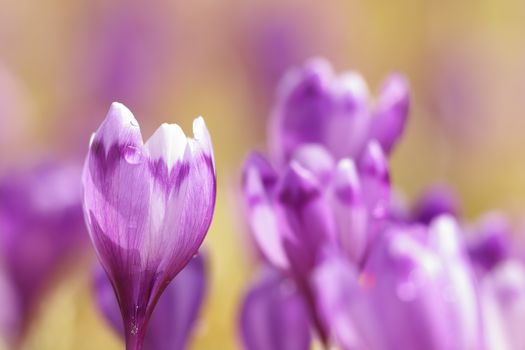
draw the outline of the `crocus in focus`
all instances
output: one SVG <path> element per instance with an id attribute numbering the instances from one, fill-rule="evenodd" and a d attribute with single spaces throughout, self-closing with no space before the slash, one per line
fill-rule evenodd
<path id="1" fill-rule="evenodd" d="M 7 333 L 10 342 L 15 343 L 20 341 L 30 323 L 31 318 L 38 307 L 38 301 L 64 264 L 75 256 L 87 242 L 87 238 L 82 210 L 80 174 L 82 169 L 78 166 L 49 161 L 27 169 L 11 171 L 0 179 L 0 236 L 1 264 L 5 274 L 5 282 L 10 285 L 16 298 L 16 304 L 11 305 L 19 314 L 18 326 L 12 325 Z"/>
<path id="2" fill-rule="evenodd" d="M 273 119 L 270 130 L 270 147 L 278 160 L 288 161 L 297 147 L 306 143 L 318 143 L 323 145 L 338 159 L 345 157 L 359 158 L 369 140 L 377 140 L 385 153 L 389 154 L 403 133 L 409 109 L 409 98 L 408 83 L 401 75 L 393 74 L 386 79 L 377 98 L 373 104 L 366 83 L 361 75 L 356 72 L 345 72 L 337 77 L 328 62 L 322 59 L 310 59 L 303 67 L 290 70 L 281 82 L 278 92 L 278 98 L 273 113 Z"/>
<path id="3" fill-rule="evenodd" d="M 182 350 L 186 348 L 198 317 L 199 311 L 205 296 L 206 288 L 206 266 L 204 256 L 200 254 L 189 261 L 187 266 L 176 276 L 159 299 L 158 305 L 152 315 L 146 334 L 143 349 L 148 350 Z M 118 304 L 111 285 L 103 269 L 99 266 L 95 273 L 94 287 L 99 308 L 113 329 L 124 339 L 125 335 Z"/>
<path id="4" fill-rule="evenodd" d="M 204 120 L 200 117 L 193 122 L 194 138 L 188 138 L 177 124 L 162 124 L 148 141 L 144 144 L 138 124 L 131 112 L 124 105 L 113 103 L 105 120 L 91 139 L 83 174 L 84 196 L 84 212 L 90 235 L 99 259 L 114 288 L 122 315 L 127 349 L 133 350 L 142 348 L 148 322 L 158 299 L 171 280 L 182 270 L 199 249 L 211 223 L 215 203 L 216 189 L 215 167 L 211 142 Z"/>

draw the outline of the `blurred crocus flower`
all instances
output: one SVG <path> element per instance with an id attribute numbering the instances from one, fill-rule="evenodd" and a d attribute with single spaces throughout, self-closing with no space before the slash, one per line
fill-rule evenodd
<path id="1" fill-rule="evenodd" d="M 490 271 L 498 265 L 511 257 L 511 238 L 512 230 L 510 224 L 507 219 L 502 213 L 492 212 L 483 216 L 479 222 L 466 239 L 467 251 L 475 267 L 481 268 L 482 272 Z"/>
<path id="2" fill-rule="evenodd" d="M 30 319 L 37 306 L 38 299 L 56 276 L 61 267 L 76 255 L 87 241 L 81 203 L 81 167 L 53 162 L 47 162 L 26 170 L 13 171 L 0 179 L 0 246 L 2 267 L 5 272 L 5 285 L 10 285 L 16 297 L 16 303 L 12 306 L 19 314 L 18 325 L 10 327 L 8 337 L 11 342 L 18 342 L 29 325 Z"/>
<path id="3" fill-rule="evenodd" d="M 362 270 L 358 271 L 345 259 L 335 254 L 328 255 L 324 262 L 319 266 L 314 278 L 321 312 L 336 342 L 344 349 L 362 348 L 367 349 L 392 349 L 392 344 L 403 349 L 479 349 L 483 348 L 478 298 L 473 275 L 467 260 L 463 255 L 458 226 L 452 218 L 444 216 L 433 221 L 429 227 L 417 226 L 393 226 L 383 233 L 376 242 Z"/>
<path id="4" fill-rule="evenodd" d="M 461 207 L 460 202 L 456 195 L 448 186 L 441 184 L 436 184 L 426 189 L 419 197 L 413 207 L 411 215 L 411 220 L 425 224 L 429 224 L 434 218 L 444 214 L 448 214 L 456 217 L 460 217 Z"/>
<path id="5" fill-rule="evenodd" d="M 199 312 L 206 293 L 206 263 L 203 255 L 199 254 L 189 262 L 187 266 L 179 273 L 169 285 L 159 299 L 158 305 L 152 315 L 145 339 L 143 349 L 148 350 L 181 350 L 185 349 L 198 319 Z M 99 264 L 95 274 L 94 286 L 98 305 L 106 319 L 115 331 L 124 339 L 125 333 L 118 303 L 109 279 Z"/>
<path id="6" fill-rule="evenodd" d="M 302 145 L 295 153 L 292 160 L 280 175 L 265 157 L 255 152 L 245 162 L 243 177 L 243 191 L 249 219 L 255 241 L 268 261 L 278 268 L 291 271 L 300 278 L 307 277 L 319 257 L 319 252 L 326 245 L 341 245 L 353 261 L 358 262 L 363 256 L 367 247 L 379 230 L 381 223 L 387 217 L 386 212 L 390 198 L 390 189 L 388 165 L 381 148 L 376 142 L 371 142 L 367 146 L 361 161 L 357 164 L 350 158 L 343 159 L 336 163 L 331 155 L 321 145 Z"/>
<path id="7" fill-rule="evenodd" d="M 249 221 L 254 240 L 267 262 L 279 269 L 286 275 L 292 277 L 292 281 L 304 297 L 312 324 L 322 342 L 326 341 L 325 330 L 318 316 L 315 304 L 315 296 L 311 287 L 311 275 L 325 247 L 341 246 L 349 259 L 356 263 L 360 263 L 386 218 L 390 192 L 388 166 L 380 146 L 375 142 L 371 142 L 358 164 L 348 158 L 335 162 L 331 154 L 320 145 L 309 144 L 303 145 L 296 150 L 290 163 L 280 172 L 276 171 L 269 161 L 262 155 L 254 153 L 246 160 L 243 176 L 243 192 Z"/>
<path id="8" fill-rule="evenodd" d="M 199 117 L 193 123 L 194 138 L 188 138 L 177 124 L 163 124 L 146 143 L 143 142 L 139 126 L 131 112 L 124 105 L 113 103 L 105 120 L 91 139 L 83 174 L 84 196 L 84 211 L 90 235 L 99 259 L 111 282 L 115 291 L 124 323 L 126 346 L 130 350 L 141 349 L 146 332 L 147 325 L 158 299 L 171 280 L 180 272 L 197 252 L 211 224 L 215 202 L 216 190 L 215 166 L 210 138 L 203 119 Z"/>
<path id="9" fill-rule="evenodd" d="M 375 102 L 370 96 L 367 85 L 362 76 L 356 72 L 347 72 L 337 76 L 328 62 L 322 59 L 310 59 L 303 67 L 290 70 L 280 84 L 277 102 L 273 112 L 273 120 L 270 131 L 270 147 L 278 159 L 285 162 L 289 160 L 297 147 L 305 143 L 321 143 L 338 159 L 345 157 L 359 158 L 369 141 L 373 139 L 377 140 L 385 153 L 391 152 L 404 130 L 409 108 L 409 93 L 408 84 L 402 76 L 395 73 L 386 79 Z"/>
<path id="10" fill-rule="evenodd" d="M 262 272 L 260 277 L 250 288 L 245 295 L 240 314 L 240 332 L 244 350 L 310 350 L 311 339 L 310 328 L 306 306 L 302 296 L 292 283 L 275 270 L 268 269 Z"/>

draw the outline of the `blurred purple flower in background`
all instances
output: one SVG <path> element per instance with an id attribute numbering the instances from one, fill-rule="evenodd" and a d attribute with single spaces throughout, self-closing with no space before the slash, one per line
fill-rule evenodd
<path id="1" fill-rule="evenodd" d="M 187 348 L 192 332 L 195 328 L 201 307 L 207 290 L 206 263 L 204 256 L 200 254 L 189 261 L 187 266 L 175 277 L 160 297 L 156 308 L 152 315 L 144 342 L 144 350 L 182 350 Z M 125 334 L 118 303 L 111 284 L 104 270 L 98 264 L 94 278 L 94 285 L 97 303 L 101 311 L 111 326 L 124 340 Z"/>
<path id="2" fill-rule="evenodd" d="M 293 113 L 276 120 L 284 122 L 277 129 L 287 141 L 292 140 L 287 146 L 283 144 L 277 146 L 277 160 L 268 160 L 261 154 L 253 153 L 246 160 L 243 171 L 243 192 L 249 221 L 255 241 L 267 262 L 292 278 L 292 282 L 300 292 L 309 311 L 313 326 L 322 342 L 326 342 L 326 332 L 319 316 L 311 283 L 311 274 L 326 247 L 340 247 L 356 265 L 362 262 L 371 244 L 387 218 L 390 201 L 390 185 L 388 163 L 383 149 L 391 149 L 393 142 L 402 132 L 408 106 L 408 94 L 404 80 L 395 77 L 399 92 L 384 94 L 395 98 L 382 98 L 385 102 L 379 105 L 385 113 L 378 113 L 375 117 L 397 122 L 391 124 L 391 132 L 381 131 L 371 123 L 362 128 L 370 120 L 365 82 L 354 73 L 347 75 L 348 98 L 354 92 L 362 98 L 357 100 L 361 106 L 353 106 L 366 114 L 358 117 L 364 119 L 356 124 L 344 124 L 349 135 L 362 137 L 358 158 L 337 158 L 346 154 L 341 149 L 330 148 L 330 135 L 313 135 L 321 129 L 329 128 L 334 118 L 340 118 L 331 112 L 339 102 L 337 89 L 334 93 L 326 81 L 331 82 L 331 72 L 327 62 L 320 60 L 310 61 L 304 71 L 304 81 L 298 79 L 302 76 L 296 71 L 286 76 L 283 86 L 295 86 L 280 105 L 292 105 Z M 383 145 L 370 136 L 376 133 L 383 136 Z M 343 116 L 344 121 L 352 121 L 356 115 Z M 296 81 L 295 85 L 290 83 L 291 75 Z"/>
<path id="3" fill-rule="evenodd" d="M 467 250 L 474 266 L 481 269 L 481 274 L 491 270 L 502 262 L 512 257 L 510 246 L 511 244 L 512 229 L 508 220 L 504 215 L 500 213 L 493 212 L 484 215 L 474 229 L 467 237 Z"/>
<path id="4" fill-rule="evenodd" d="M 113 103 L 104 122 L 92 137 L 83 173 L 84 195 L 84 211 L 90 235 L 99 259 L 111 282 L 116 293 L 124 323 L 127 350 L 141 349 L 149 320 L 158 299 L 171 280 L 177 275 L 197 252 L 210 226 L 215 204 L 216 188 L 215 166 L 211 141 L 203 119 L 198 117 L 193 124 L 194 138 L 188 138 L 177 124 L 163 124 L 146 143 L 143 142 L 139 126 L 131 112 L 120 103 Z"/>
<path id="5" fill-rule="evenodd" d="M 409 99 L 408 84 L 402 76 L 394 74 L 386 79 L 375 102 L 370 97 L 367 84 L 358 72 L 349 71 L 337 76 L 328 62 L 322 59 L 310 59 L 303 67 L 290 70 L 283 79 L 279 87 L 277 101 L 273 113 L 273 118 L 270 130 L 270 148 L 279 161 L 287 161 L 298 146 L 305 143 L 321 143 L 338 159 L 344 157 L 359 158 L 368 142 L 373 139 L 377 140 L 386 154 L 391 152 L 403 132 L 409 108 Z"/>
<path id="6" fill-rule="evenodd" d="M 5 272 L 5 283 L 10 285 L 16 299 L 10 306 L 18 312 L 18 319 L 16 326 L 11 328 L 7 335 L 10 342 L 16 343 L 21 340 L 38 305 L 38 300 L 44 291 L 55 278 L 56 274 L 68 259 L 73 259 L 87 242 L 87 238 L 81 204 L 81 167 L 53 162 L 47 162 L 25 170 L 14 170 L 0 179 L 0 244 L 2 267 Z"/>
<path id="7" fill-rule="evenodd" d="M 248 350 L 265 350 L 269 349 L 280 350 L 306 350 L 310 349 L 311 340 L 310 327 L 308 320 L 308 312 L 303 299 L 293 284 L 286 280 L 277 270 L 266 268 L 246 293 L 241 310 L 239 323 L 240 327 L 240 334 L 244 348 Z"/>
<path id="8" fill-rule="evenodd" d="M 355 271 L 355 267 L 332 256 L 328 257 L 319 267 L 315 278 L 319 301 L 329 328 L 334 332 L 334 337 L 344 349 L 364 348 L 369 349 L 390 349 L 393 343 L 404 349 L 481 349 L 482 345 L 480 317 L 473 273 L 462 249 L 459 228 L 452 218 L 442 217 L 433 221 L 428 228 L 420 226 L 393 227 L 386 230 L 375 243 L 362 271 Z"/>
<path id="9" fill-rule="evenodd" d="M 388 157 L 403 133 L 409 106 L 408 84 L 401 76 L 394 75 L 387 79 L 376 102 L 371 103 L 366 84 L 358 73 L 350 72 L 336 77 L 327 61 L 315 59 L 287 74 L 281 84 L 270 130 L 271 158 L 255 152 L 248 157 L 243 167 L 242 186 L 247 215 L 253 237 L 266 263 L 279 270 L 279 279 L 291 285 L 306 307 L 310 324 L 325 347 L 336 346 L 346 349 L 390 350 L 393 345 L 405 349 L 515 349 L 523 347 L 524 339 L 513 322 L 523 322 L 520 314 L 525 308 L 525 266 L 510 250 L 511 230 L 506 219 L 491 213 L 473 228 L 462 221 L 460 201 L 452 190 L 443 184 L 430 187 L 410 206 L 404 205 L 392 192 Z M 263 320 L 271 316 L 274 324 L 286 322 L 283 314 L 251 307 L 250 320 Z M 252 321 L 249 333 L 265 337 L 277 331 L 260 323 L 256 330 Z M 255 348 L 246 341 L 246 322 L 244 317 L 239 324 L 246 349 Z M 259 340 L 260 349 L 273 349 L 276 345 Z M 249 307 L 253 291 L 247 294 L 242 313 Z"/>
<path id="10" fill-rule="evenodd" d="M 460 217 L 461 209 L 461 205 L 455 193 L 448 187 L 442 184 L 436 184 L 426 189 L 419 197 L 415 203 L 412 210 L 411 216 L 411 220 L 425 224 L 429 224 L 434 218 L 444 214 L 448 214 L 456 217 Z"/>

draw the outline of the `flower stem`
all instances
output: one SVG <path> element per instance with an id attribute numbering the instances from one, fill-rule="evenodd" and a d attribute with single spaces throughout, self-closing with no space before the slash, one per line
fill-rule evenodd
<path id="1" fill-rule="evenodd" d="M 137 329 L 130 330 L 126 330 L 126 350 L 141 350 L 143 346 L 144 340 L 144 332 L 142 331 L 143 327 Z"/>

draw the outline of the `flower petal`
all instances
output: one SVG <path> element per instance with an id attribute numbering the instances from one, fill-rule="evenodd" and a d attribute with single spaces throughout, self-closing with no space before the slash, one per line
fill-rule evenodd
<path id="1" fill-rule="evenodd" d="M 246 294 L 241 310 L 239 327 L 244 350 L 306 350 L 310 348 L 311 337 L 307 312 L 304 301 L 295 288 L 274 271 L 265 271 L 260 280 L 255 283 Z"/>
<path id="2" fill-rule="evenodd" d="M 363 256 L 369 240 L 367 228 L 368 226 L 368 215 L 364 201 L 361 185 L 357 169 L 353 160 L 348 158 L 340 161 L 337 166 L 334 183 L 334 203 L 333 207 L 334 213 L 338 227 L 339 239 L 342 248 L 354 262 L 359 263 Z"/>
<path id="3" fill-rule="evenodd" d="M 273 113 L 273 124 L 271 130 L 271 141 L 270 146 L 276 153 L 279 160 L 285 162 L 289 160 L 294 150 L 303 143 L 323 143 L 325 139 L 327 120 L 331 115 L 334 107 L 331 92 L 331 82 L 333 74 L 330 64 L 325 60 L 317 58 L 307 61 L 303 67 L 292 70 L 285 76 L 278 91 L 278 98 L 277 105 Z"/>
<path id="4" fill-rule="evenodd" d="M 467 248 L 468 254 L 474 264 L 480 267 L 486 272 L 494 268 L 500 263 L 505 261 L 511 254 L 510 244 L 511 229 L 508 220 L 503 215 L 494 212 L 485 215 L 477 227 L 467 240 Z"/>
<path id="5" fill-rule="evenodd" d="M 243 194 L 249 217 L 249 222 L 253 236 L 258 246 L 268 261 L 277 267 L 284 269 L 288 269 L 288 260 L 285 253 L 282 240 L 283 235 L 283 230 L 286 230 L 286 223 L 279 216 L 274 207 L 272 199 L 277 180 L 277 175 L 271 166 L 264 157 L 256 153 L 252 153 L 245 163 L 243 175 Z"/>
<path id="6" fill-rule="evenodd" d="M 284 237 L 284 245 L 292 270 L 300 276 L 306 276 L 314 266 L 319 256 L 320 250 L 326 245 L 334 244 L 337 238 L 335 222 L 329 201 L 319 182 L 312 173 L 305 169 L 294 160 L 286 171 L 281 180 L 277 194 L 280 209 L 285 217 L 290 228 L 289 235 Z"/>
<path id="7" fill-rule="evenodd" d="M 375 110 L 375 115 L 371 129 L 371 133 L 370 138 L 378 140 L 386 154 L 390 154 L 395 145 L 404 131 L 409 111 L 409 90 L 408 83 L 404 77 L 398 74 L 394 74 L 387 78 L 384 83 Z"/>
<path id="8" fill-rule="evenodd" d="M 428 224 L 435 218 L 443 214 L 449 214 L 458 217 L 460 213 L 460 207 L 459 200 L 449 187 L 440 185 L 436 185 L 427 189 L 419 198 L 414 207 L 412 216 L 413 220 L 421 223 Z"/>

